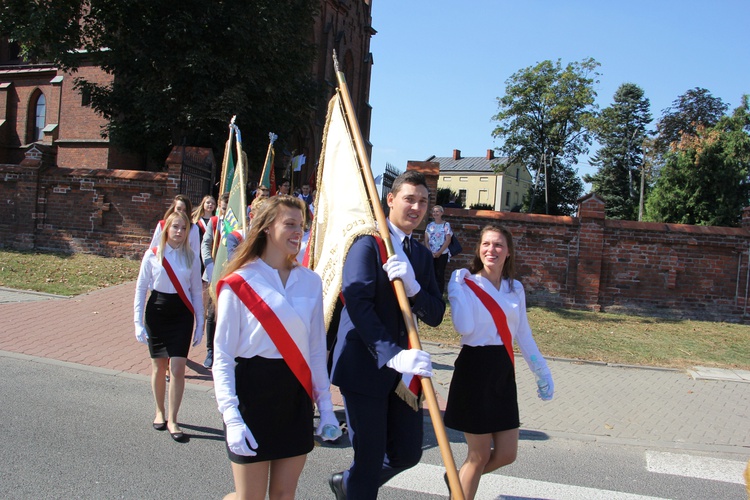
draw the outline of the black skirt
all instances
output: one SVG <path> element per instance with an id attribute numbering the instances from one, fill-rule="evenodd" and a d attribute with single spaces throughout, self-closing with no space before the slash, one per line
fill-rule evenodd
<path id="1" fill-rule="evenodd" d="M 514 368 L 505 346 L 464 346 L 456 360 L 443 422 L 447 427 L 472 434 L 485 434 L 518 428 L 520 424 Z"/>
<path id="2" fill-rule="evenodd" d="M 239 410 L 258 445 L 255 456 L 243 456 L 232 453 L 227 446 L 227 450 L 230 461 L 241 464 L 246 464 L 293 457 L 309 453 L 313 448 L 313 409 L 312 402 L 306 391 L 283 359 L 272 359 L 255 356 L 251 358 L 236 358 L 237 365 L 235 369 L 236 391 L 239 401 Z"/>
<path id="3" fill-rule="evenodd" d="M 167 294 L 153 290 L 150 296 L 145 309 L 145 327 L 149 337 L 148 344 L 151 358 L 158 358 L 187 357 L 194 328 L 194 319 L 192 314 L 178 294 Z"/>

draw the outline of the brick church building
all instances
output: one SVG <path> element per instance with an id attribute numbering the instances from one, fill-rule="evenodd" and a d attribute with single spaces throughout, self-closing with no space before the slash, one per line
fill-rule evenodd
<path id="1" fill-rule="evenodd" d="M 49 164 L 62 168 L 141 170 L 145 168 L 143 160 L 112 145 L 101 133 L 107 122 L 90 107 L 90 97 L 74 89 L 74 77 L 49 64 L 28 64 L 20 59 L 18 47 L 4 39 L 0 43 L 0 164 L 19 165 L 32 147 L 41 152 Z M 292 137 L 285 138 L 286 145 L 309 158 L 298 178 L 305 179 L 312 175 L 320 150 L 328 101 L 335 90 L 336 80 L 331 54 L 336 49 L 340 65 L 346 77 L 364 138 L 369 142 L 371 108 L 369 102 L 370 78 L 373 60 L 370 51 L 370 39 L 376 32 L 372 27 L 371 0 L 322 0 L 320 10 L 314 24 L 314 41 L 317 48 L 316 59 L 311 70 L 314 78 L 325 91 L 320 97 L 308 123 L 300 127 Z M 105 85 L 112 78 L 97 67 L 83 63 L 76 75 Z"/>

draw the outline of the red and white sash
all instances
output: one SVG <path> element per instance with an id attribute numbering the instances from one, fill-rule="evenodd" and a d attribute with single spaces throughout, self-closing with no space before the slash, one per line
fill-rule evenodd
<path id="1" fill-rule="evenodd" d="M 205 233 L 206 229 L 206 225 L 202 218 L 198 218 L 198 220 L 196 223 L 198 226 L 201 232 L 201 233 Z"/>
<path id="2" fill-rule="evenodd" d="M 285 325 L 289 326 L 294 331 L 307 332 L 307 325 L 281 294 L 269 286 L 264 286 L 260 283 L 254 283 L 255 289 L 238 273 L 233 273 L 218 282 L 216 292 L 218 297 L 222 289 L 222 285 L 227 284 L 260 323 L 281 354 L 284 360 L 313 401 L 312 378 L 311 370 L 304 355 Z M 277 315 L 277 311 L 283 317 L 283 322 Z"/>
<path id="3" fill-rule="evenodd" d="M 489 312 L 497 329 L 497 331 L 505 347 L 512 364 L 514 365 L 514 353 L 512 345 L 512 335 L 507 325 L 507 319 L 503 310 L 495 300 L 484 290 L 472 280 L 465 278 L 464 280 L 467 285 L 476 295 Z"/>
<path id="4" fill-rule="evenodd" d="M 221 230 L 219 226 L 219 217 L 215 215 L 210 218 L 211 223 L 213 232 L 212 239 L 213 242 L 211 252 L 212 250 L 212 258 L 215 258 L 219 243 L 219 235 L 221 234 Z"/>
<path id="5" fill-rule="evenodd" d="M 161 263 L 178 294 L 186 306 L 194 316 L 195 314 L 194 308 L 181 283 L 168 260 L 163 255 Z M 157 248 L 152 246 L 152 252 L 157 256 Z"/>

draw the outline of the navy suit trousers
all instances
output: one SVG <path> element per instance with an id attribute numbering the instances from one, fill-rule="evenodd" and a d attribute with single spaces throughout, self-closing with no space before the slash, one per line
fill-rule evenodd
<path id="1" fill-rule="evenodd" d="M 423 411 L 415 411 L 392 391 L 384 397 L 375 397 L 341 390 L 345 404 L 349 433 L 354 453 L 354 460 L 349 470 L 345 474 L 345 486 L 348 498 L 355 500 L 376 500 L 380 486 L 399 473 L 418 464 L 422 453 L 423 427 Z"/>

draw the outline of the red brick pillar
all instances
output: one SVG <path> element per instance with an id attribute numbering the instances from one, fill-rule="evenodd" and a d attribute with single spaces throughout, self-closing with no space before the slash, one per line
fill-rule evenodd
<path id="1" fill-rule="evenodd" d="M 428 212 L 425 216 L 417 231 L 423 232 L 426 227 L 429 216 L 429 210 L 436 204 L 437 188 L 440 164 L 436 162 L 420 161 L 407 161 L 407 170 L 415 170 L 424 174 L 429 192 Z"/>
<path id="2" fill-rule="evenodd" d="M 174 146 L 167 158 L 165 162 L 167 169 L 167 180 L 165 188 L 165 198 L 170 204 L 176 194 L 180 194 L 180 185 L 182 173 L 182 165 L 183 159 L 182 154 L 183 148 L 179 146 Z"/>
<path id="3" fill-rule="evenodd" d="M 741 227 L 746 229 L 750 229 L 750 207 L 746 207 L 742 210 L 741 223 Z"/>
<path id="4" fill-rule="evenodd" d="M 579 199 L 578 216 L 580 224 L 579 237 L 579 248 L 576 278 L 575 302 L 578 306 L 595 311 L 600 311 L 599 296 L 602 268 L 602 257 L 604 238 L 605 204 L 594 192 Z"/>
<path id="5" fill-rule="evenodd" d="M 44 229 L 45 219 L 44 205 L 47 201 L 39 190 L 39 176 L 42 169 L 42 158 L 32 158 L 26 157 L 14 173 L 6 174 L 6 177 L 15 178 L 16 182 L 16 187 L 10 202 L 14 205 L 12 226 L 14 228 L 8 240 L 13 248 L 21 250 L 30 250 L 35 248 L 35 235 L 38 230 Z"/>

